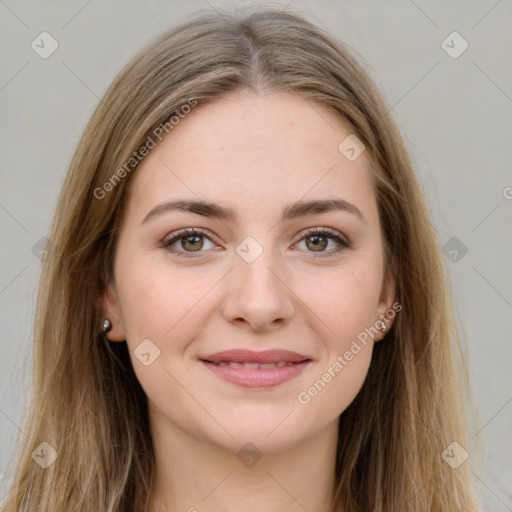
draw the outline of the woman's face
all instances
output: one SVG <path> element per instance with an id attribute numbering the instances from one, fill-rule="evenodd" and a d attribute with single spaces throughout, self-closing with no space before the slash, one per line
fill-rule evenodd
<path id="1" fill-rule="evenodd" d="M 261 450 L 288 448 L 332 425 L 360 391 L 369 367 L 374 340 L 365 329 L 373 328 L 394 301 L 394 283 L 384 279 L 380 224 L 366 152 L 354 159 L 359 149 L 351 138 L 340 145 L 352 132 L 340 118 L 318 105 L 289 94 L 234 93 L 214 103 L 195 107 L 143 160 L 133 175 L 114 265 L 114 280 L 104 299 L 106 317 L 114 323 L 108 339 L 127 342 L 133 367 L 148 398 L 150 420 L 153 427 L 182 432 L 197 440 L 236 450 L 249 441 Z M 333 200 L 352 207 L 331 209 L 313 203 Z M 203 202 L 211 205 L 176 208 L 164 204 L 178 201 L 188 204 Z M 270 352 L 262 359 L 262 351 L 289 351 L 296 354 Z M 193 227 L 199 234 L 179 232 Z M 214 356 L 226 350 L 233 353 Z"/>

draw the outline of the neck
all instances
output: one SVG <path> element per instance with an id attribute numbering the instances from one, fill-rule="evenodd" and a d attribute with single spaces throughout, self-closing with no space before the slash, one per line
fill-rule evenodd
<path id="1" fill-rule="evenodd" d="M 331 512 L 333 494 L 338 430 L 338 422 L 334 421 L 311 437 L 303 440 L 285 450 L 269 450 L 252 452 L 250 447 L 243 448 L 243 442 L 238 449 L 230 450 L 212 443 L 196 439 L 174 426 L 167 430 L 152 428 L 156 474 L 147 512 L 302 512 L 306 511 Z"/>

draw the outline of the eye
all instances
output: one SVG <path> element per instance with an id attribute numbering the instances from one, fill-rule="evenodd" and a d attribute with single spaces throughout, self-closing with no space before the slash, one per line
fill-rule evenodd
<path id="1" fill-rule="evenodd" d="M 313 228 L 302 234 L 301 242 L 305 241 L 307 252 L 317 253 L 318 257 L 322 257 L 331 256 L 338 253 L 343 250 L 351 247 L 351 243 L 337 232 L 329 228 Z M 201 249 L 209 249 L 205 245 L 205 238 L 210 244 L 214 245 L 210 238 L 204 230 L 195 228 L 186 228 L 175 233 L 169 238 L 162 240 L 162 247 L 169 248 L 169 251 L 180 257 L 196 257 L 200 255 L 195 253 L 205 252 Z M 335 247 L 330 250 L 325 250 L 329 245 L 329 241 L 335 241 Z M 179 248 L 171 247 L 177 244 Z"/>
<path id="2" fill-rule="evenodd" d="M 319 253 L 318 257 L 327 257 L 340 252 L 343 250 L 351 247 L 351 243 L 337 232 L 329 228 L 314 228 L 304 233 L 301 242 L 304 240 L 308 252 Z M 335 242 L 335 247 L 331 250 L 324 250 L 328 247 L 330 239 Z"/>
<path id="3" fill-rule="evenodd" d="M 192 228 L 188 228 L 179 231 L 173 234 L 172 238 L 167 238 L 162 241 L 162 247 L 169 248 L 181 241 L 178 245 L 182 250 L 176 249 L 176 248 L 169 250 L 181 257 L 196 257 L 193 253 L 200 253 L 204 247 L 204 239 L 205 239 L 212 243 L 210 238 L 206 234 L 206 232 L 200 229 Z"/>

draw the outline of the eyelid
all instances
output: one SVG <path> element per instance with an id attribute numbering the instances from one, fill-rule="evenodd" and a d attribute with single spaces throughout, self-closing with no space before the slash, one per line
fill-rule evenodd
<path id="1" fill-rule="evenodd" d="M 348 249 L 353 249 L 353 244 L 351 240 L 339 231 L 324 225 L 323 227 L 318 227 L 308 228 L 299 234 L 299 240 L 293 245 L 295 245 L 301 242 L 306 238 L 314 236 L 322 236 L 334 240 L 337 245 L 337 247 L 328 251 L 306 251 L 309 256 L 314 255 L 313 258 L 327 258 L 336 256 Z"/>
<path id="2" fill-rule="evenodd" d="M 295 245 L 307 238 L 315 235 L 324 236 L 335 241 L 338 245 L 336 248 L 328 251 L 305 251 L 311 254 L 318 254 L 314 257 L 328 257 L 337 254 L 345 249 L 350 249 L 353 245 L 351 241 L 344 235 L 335 229 L 324 226 L 318 227 L 306 228 L 297 235 L 299 239 L 292 245 Z M 192 258 L 200 256 L 204 252 L 209 251 L 185 251 L 173 250 L 167 249 L 172 245 L 181 239 L 193 236 L 200 236 L 205 238 L 214 243 L 216 243 L 207 229 L 190 227 L 178 230 L 165 237 L 161 242 L 161 246 L 173 254 L 176 254 L 181 257 L 188 257 Z"/>
<path id="3" fill-rule="evenodd" d="M 175 243 L 180 240 L 192 236 L 201 236 L 216 244 L 213 238 L 215 238 L 208 231 L 202 228 L 197 228 L 192 227 L 188 228 L 184 228 L 171 233 L 163 238 L 160 245 L 164 248 L 168 248 Z M 193 255 L 195 252 L 177 251 L 175 250 L 171 253 L 188 254 Z M 206 251 L 197 251 L 198 255 L 199 254 Z"/>
<path id="4" fill-rule="evenodd" d="M 320 234 L 324 234 L 328 235 L 333 238 L 338 237 L 342 239 L 347 245 L 351 244 L 350 240 L 343 234 L 339 231 L 335 229 L 325 226 L 307 228 L 298 234 L 298 241 L 301 241 L 304 237 L 311 236 L 315 235 L 316 233 Z"/>
<path id="5" fill-rule="evenodd" d="M 177 239 L 184 238 L 188 236 L 200 235 L 211 240 L 212 238 L 208 230 L 201 228 L 188 227 L 190 228 L 186 228 L 180 229 L 165 236 L 162 241 L 163 244 L 166 244 L 170 242 L 176 241 Z"/>

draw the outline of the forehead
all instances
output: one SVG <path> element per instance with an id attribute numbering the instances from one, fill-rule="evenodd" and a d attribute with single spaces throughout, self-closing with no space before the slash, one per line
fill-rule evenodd
<path id="1" fill-rule="evenodd" d="M 128 209 L 139 216 L 157 203 L 178 198 L 202 199 L 233 207 L 243 216 L 253 215 L 263 209 L 271 210 L 299 200 L 339 197 L 355 203 L 370 218 L 376 215 L 375 201 L 367 156 L 364 151 L 355 161 L 350 161 L 339 149 L 340 143 L 353 133 L 348 123 L 325 107 L 296 95 L 283 93 L 262 95 L 245 92 L 235 92 L 215 102 L 194 107 L 142 161 L 131 178 Z"/>

